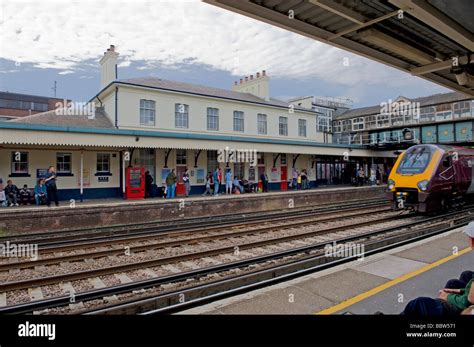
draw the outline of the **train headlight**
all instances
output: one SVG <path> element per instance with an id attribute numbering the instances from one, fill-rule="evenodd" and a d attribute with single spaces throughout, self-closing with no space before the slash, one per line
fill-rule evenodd
<path id="1" fill-rule="evenodd" d="M 389 190 L 393 190 L 395 187 L 395 181 L 391 179 L 389 179 L 388 182 L 388 188 Z"/>
<path id="2" fill-rule="evenodd" d="M 427 185 L 428 187 L 429 182 L 428 180 L 424 180 L 417 183 L 418 188 L 422 191 L 426 191 L 427 189 Z"/>

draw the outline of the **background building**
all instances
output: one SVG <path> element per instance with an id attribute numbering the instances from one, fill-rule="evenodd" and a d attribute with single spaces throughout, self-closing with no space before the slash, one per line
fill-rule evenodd
<path id="1" fill-rule="evenodd" d="M 95 118 L 79 113 L 61 115 L 55 110 L 0 123 L 0 179 L 13 179 L 18 186 L 26 184 L 32 187 L 50 165 L 57 166 L 60 178 L 58 182 L 62 199 L 119 197 L 126 188 L 125 169 L 130 166 L 143 167 L 150 172 L 156 185 L 161 186 L 170 170 L 175 169 L 179 178 L 178 193 L 185 191 L 180 177 L 186 168 L 190 169 L 191 194 L 204 192 L 206 174 L 218 167 L 231 170 L 234 175 L 256 183 L 264 172 L 268 175 L 271 190 L 286 189 L 293 170 L 306 170 L 311 184 L 326 184 L 349 183 L 356 167 L 374 165 L 376 156 L 381 163 L 389 165 L 394 156 L 393 152 L 376 152 L 357 144 L 333 144 L 329 130 L 330 122 L 327 114 L 319 113 L 326 123 L 318 123 L 318 115 L 313 106 L 307 108 L 270 98 L 269 77 L 264 70 L 234 83 L 233 91 L 155 78 L 117 79 L 117 53 L 112 45 L 101 59 L 101 89 L 91 100 L 97 107 Z M 258 157 L 254 167 L 249 161 L 241 162 L 219 161 L 218 152 L 225 150 L 256 152 Z"/>
<path id="2" fill-rule="evenodd" d="M 382 104 L 363 108 L 351 109 L 335 117 L 333 124 L 333 142 L 339 144 L 360 144 L 383 148 L 403 148 L 418 143 L 444 143 L 464 145 L 473 145 L 474 98 L 459 92 L 454 92 L 411 99 L 400 96 L 393 101 L 389 100 Z"/>
<path id="3" fill-rule="evenodd" d="M 61 99 L 48 97 L 6 92 L 0 92 L 0 120 L 7 120 L 26 116 L 55 109 L 56 102 L 65 102 Z"/>

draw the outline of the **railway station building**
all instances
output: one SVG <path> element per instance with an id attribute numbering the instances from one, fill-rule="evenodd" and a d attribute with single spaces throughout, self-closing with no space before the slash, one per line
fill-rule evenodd
<path id="1" fill-rule="evenodd" d="M 190 172 L 191 194 L 201 194 L 205 188 L 205 176 L 218 166 L 231 169 L 233 174 L 256 184 L 264 171 L 269 178 L 269 190 L 285 190 L 294 169 L 307 171 L 311 185 L 348 183 L 356 168 L 363 166 L 367 171 L 373 165 L 391 165 L 395 156 L 392 151 L 375 151 L 357 143 L 346 144 L 334 143 L 330 129 L 332 114 L 313 107 L 274 99 L 270 97 L 269 77 L 265 70 L 235 81 L 231 90 L 227 90 L 155 78 L 117 79 L 117 65 L 118 53 L 112 45 L 101 58 L 101 90 L 89 100 L 92 107 L 77 107 L 70 103 L 64 108 L 0 122 L 0 176 L 4 183 L 11 178 L 19 188 L 24 184 L 33 187 L 50 165 L 56 166 L 61 199 L 82 198 L 105 198 L 122 196 L 127 184 L 126 167 L 141 167 L 150 172 L 156 185 L 162 186 L 170 170 L 175 169 L 179 178 L 187 167 Z M 177 187 L 178 195 L 185 192 L 180 180 Z"/>
<path id="2" fill-rule="evenodd" d="M 463 145 L 473 145 L 474 97 L 460 92 L 451 92 L 412 99 L 401 96 L 374 106 L 347 110 L 335 117 L 333 121 L 333 142 L 339 144 L 362 144 L 370 146 L 371 148 L 402 149 L 415 144 L 424 143 L 433 143 Z"/>

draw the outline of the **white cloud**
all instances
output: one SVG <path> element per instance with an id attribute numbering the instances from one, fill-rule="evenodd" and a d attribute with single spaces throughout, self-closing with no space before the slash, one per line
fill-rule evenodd
<path id="1" fill-rule="evenodd" d="M 266 69 L 270 76 L 331 82 L 345 86 L 380 85 L 388 84 L 401 86 L 416 83 L 424 86 L 433 85 L 369 60 L 279 28 L 196 1 L 116 1 L 110 0 L 67 2 L 47 0 L 32 2 L 0 0 L 3 16 L 0 20 L 0 40 L 3 44 L 0 51 L 0 58 L 21 62 L 31 62 L 35 68 L 54 68 L 63 70 L 62 75 L 79 69 L 86 60 L 95 59 L 97 63 L 105 48 L 112 44 L 116 45 L 122 59 L 119 66 L 128 66 L 134 61 L 146 61 L 146 65 L 141 65 L 136 68 L 147 70 L 159 65 L 171 68 L 191 62 L 230 72 L 237 77 Z M 347 56 L 350 66 L 342 64 Z"/>
<path id="2" fill-rule="evenodd" d="M 76 72 L 69 70 L 64 70 L 66 71 L 62 71 L 57 74 L 61 75 L 73 74 Z"/>

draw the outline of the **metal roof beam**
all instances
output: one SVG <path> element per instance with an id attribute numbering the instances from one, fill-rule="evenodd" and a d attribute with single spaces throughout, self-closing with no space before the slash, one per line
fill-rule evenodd
<path id="1" fill-rule="evenodd" d="M 443 61 L 414 68 L 410 69 L 410 72 L 415 75 L 422 75 L 428 73 L 447 69 L 452 67 L 453 65 L 454 60 L 453 59 L 449 59 Z M 471 57 L 470 61 L 468 61 L 468 57 L 466 56 L 461 56 L 463 57 L 458 57 L 458 64 L 461 65 L 465 65 L 469 63 L 474 63 L 474 56 Z"/>
<path id="2" fill-rule="evenodd" d="M 471 32 L 431 5 L 427 1 L 417 0 L 389 0 L 389 2 L 400 8 L 405 8 L 408 13 L 428 25 L 433 29 L 445 35 L 455 42 L 465 47 L 472 52 L 474 51 L 474 36 Z"/>
<path id="3" fill-rule="evenodd" d="M 409 59 L 417 62 L 421 64 L 429 64 L 434 62 L 435 57 L 425 53 L 409 45 L 379 31 L 373 28 L 368 29 L 360 33 L 360 38 L 365 41 L 388 50 L 397 54 L 405 57 Z"/>
<path id="4" fill-rule="evenodd" d="M 395 11 L 369 21 L 352 27 L 337 33 L 327 39 L 330 41 L 336 38 L 347 34 L 377 23 L 389 18 L 394 17 L 392 16 L 398 15 L 399 11 Z"/>
<path id="5" fill-rule="evenodd" d="M 333 1 L 325 0 L 309 0 L 309 2 L 314 4 L 324 9 L 344 18 L 353 22 L 359 25 L 363 24 L 365 22 L 366 18 L 362 15 L 358 13 L 353 11 L 346 7 L 340 4 Z"/>

